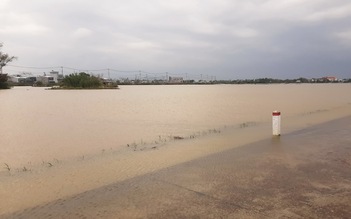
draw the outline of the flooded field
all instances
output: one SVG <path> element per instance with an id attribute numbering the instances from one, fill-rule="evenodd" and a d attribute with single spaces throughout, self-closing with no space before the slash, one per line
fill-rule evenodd
<path id="1" fill-rule="evenodd" d="M 164 142 L 174 138 L 189 138 L 230 128 L 261 124 L 270 121 L 272 111 L 276 109 L 282 111 L 283 119 L 286 119 L 345 106 L 351 103 L 351 88 L 350 84 L 327 84 L 325 85 L 220 85 L 208 86 L 122 86 L 120 90 L 58 90 L 50 91 L 43 88 L 21 87 L 0 91 L 1 104 L 0 109 L 1 122 L 0 131 L 0 162 L 16 167 L 48 161 L 82 157 L 100 153 L 107 150 L 118 150 L 122 147 Z"/>
<path id="2" fill-rule="evenodd" d="M 351 111 L 351 86 L 347 84 L 326 84 L 324 85 L 233 85 L 195 86 L 122 86 L 120 90 L 47 90 L 43 88 L 21 87 L 0 91 L 0 114 L 1 118 L 0 135 L 0 209 L 0 216 L 75 195 L 113 183 L 119 182 L 207 156 L 271 137 L 271 112 L 279 109 L 282 113 L 282 134 L 334 119 L 349 115 Z"/>

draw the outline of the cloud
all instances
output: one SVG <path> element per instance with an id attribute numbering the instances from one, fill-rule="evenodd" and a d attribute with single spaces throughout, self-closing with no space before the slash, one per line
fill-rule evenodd
<path id="1" fill-rule="evenodd" d="M 347 30 L 345 31 L 334 33 L 334 35 L 337 39 L 341 41 L 342 44 L 346 45 L 351 46 L 351 30 Z"/>
<path id="2" fill-rule="evenodd" d="M 240 29 L 233 29 L 235 30 L 231 31 L 232 35 L 239 37 L 245 38 L 249 38 L 258 36 L 258 34 L 259 34 L 257 30 L 250 28 L 242 28 Z"/>
<path id="3" fill-rule="evenodd" d="M 1 24 L 0 33 L 9 35 L 13 34 L 24 35 L 22 36 L 31 35 L 36 35 L 43 34 L 49 30 L 47 27 L 42 25 L 34 19 L 29 15 L 28 14 L 16 13 L 9 11 L 2 10 L 4 11 L 0 11 L 0 16 Z"/>
<path id="4" fill-rule="evenodd" d="M 321 75 L 323 68 L 333 68 L 342 75 L 350 74 L 344 69 L 351 68 L 345 59 L 350 53 L 348 44 L 350 40 L 349 25 L 351 21 L 351 5 L 348 0 L 322 0 L 314 1 L 292 0 L 169 0 L 165 1 L 155 0 L 144 1 L 138 0 L 121 1 L 117 0 L 84 1 L 54 0 L 50 1 L 40 0 L 26 1 L 20 0 L 0 1 L 0 31 L 1 35 L 0 42 L 4 43 L 8 52 L 20 57 L 16 64 L 29 66 L 64 65 L 88 69 L 110 68 L 133 69 L 160 72 L 185 72 L 196 74 L 213 73 L 220 77 L 235 77 L 279 75 L 281 77 L 293 77 L 296 73 Z M 34 55 L 32 51 L 37 51 Z"/>
<path id="5" fill-rule="evenodd" d="M 351 16 L 351 4 L 345 4 L 347 5 L 342 5 L 330 8 L 326 8 L 320 11 L 315 12 L 308 16 L 306 18 L 307 21 L 314 21 L 314 22 L 318 21 L 322 21 L 334 19 L 339 19 L 346 18 Z"/>
<path id="6" fill-rule="evenodd" d="M 72 35 L 75 39 L 79 39 L 88 37 L 92 35 L 92 31 L 90 29 L 86 28 L 79 28 L 75 30 Z"/>
<path id="7" fill-rule="evenodd" d="M 13 34 L 20 35 L 24 37 L 30 35 L 39 35 L 43 34 L 49 30 L 49 29 L 43 26 L 33 23 L 29 23 L 25 24 L 20 24 L 16 26 L 7 26 L 0 29 L 0 33 L 3 34 L 11 35 Z"/>

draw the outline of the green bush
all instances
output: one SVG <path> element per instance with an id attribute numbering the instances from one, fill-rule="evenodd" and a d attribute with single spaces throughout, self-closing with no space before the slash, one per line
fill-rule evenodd
<path id="1" fill-rule="evenodd" d="M 87 74 L 87 73 L 82 72 L 80 73 L 76 73 L 65 76 L 62 82 L 62 87 L 67 88 L 81 88 L 85 89 L 94 88 L 100 88 L 104 85 L 103 84 L 100 78 Z"/>
<path id="2" fill-rule="evenodd" d="M 8 76 L 7 78 L 7 74 L 0 74 L 0 89 L 9 89 L 10 87 L 7 82 Z"/>
<path id="3" fill-rule="evenodd" d="M 0 89 L 9 89 L 10 87 L 7 82 L 0 82 Z"/>

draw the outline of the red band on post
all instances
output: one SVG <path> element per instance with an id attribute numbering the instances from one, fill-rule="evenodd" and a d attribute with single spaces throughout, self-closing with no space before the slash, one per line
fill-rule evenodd
<path id="1" fill-rule="evenodd" d="M 279 112 L 273 112 L 272 115 L 275 116 L 280 116 L 282 114 Z"/>

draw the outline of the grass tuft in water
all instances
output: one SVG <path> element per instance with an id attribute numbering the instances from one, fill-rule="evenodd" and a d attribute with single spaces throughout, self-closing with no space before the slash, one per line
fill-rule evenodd
<path id="1" fill-rule="evenodd" d="M 22 172 L 26 172 L 31 170 L 29 169 L 24 166 L 22 169 Z"/>
<path id="2" fill-rule="evenodd" d="M 3 167 L 9 171 L 11 170 L 10 166 L 6 163 L 4 163 L 5 167 Z"/>

